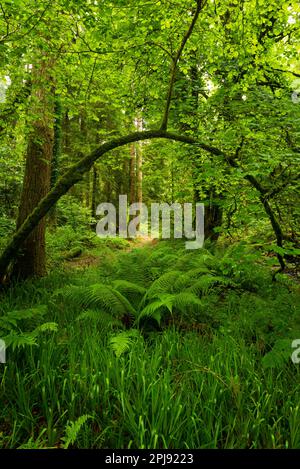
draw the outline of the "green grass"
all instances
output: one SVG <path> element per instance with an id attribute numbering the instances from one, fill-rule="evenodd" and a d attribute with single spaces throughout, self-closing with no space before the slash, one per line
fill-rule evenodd
<path id="1" fill-rule="evenodd" d="M 1 314 L 4 318 L 9 311 L 22 310 L 42 305 L 48 308 L 42 321 L 58 323 L 58 331 L 45 330 L 37 339 L 37 345 L 8 349 L 6 365 L 0 365 L 1 418 L 0 423 L 0 448 L 50 448 L 54 447 L 109 448 L 300 448 L 300 421 L 299 416 L 300 378 L 299 365 L 292 364 L 290 342 L 300 336 L 299 287 L 283 275 L 273 284 L 270 271 L 263 266 L 260 258 L 240 245 L 228 250 L 188 252 L 177 242 L 163 242 L 154 247 L 135 248 L 125 253 L 119 243 L 106 241 L 94 249 L 99 257 L 99 264 L 89 268 L 54 270 L 47 278 L 16 285 L 1 297 Z M 116 354 L 110 341 L 120 333 L 127 334 L 128 330 L 104 320 L 108 313 L 94 306 L 94 311 L 105 318 L 101 321 L 91 319 L 77 320 L 85 307 L 56 292 L 74 286 L 86 288 L 95 284 L 111 286 L 116 279 L 125 279 L 156 293 L 165 272 L 182 272 L 178 277 L 182 284 L 185 275 L 199 268 L 196 291 L 202 306 L 194 309 L 187 304 L 186 314 L 175 306 L 168 318 L 164 314 L 161 326 L 151 327 L 132 336 L 124 353 Z M 36 318 L 28 318 L 19 325 L 20 330 L 32 330 L 37 325 Z M 278 357 L 273 357 L 275 344 L 283 340 L 287 341 L 287 349 Z M 166 291 L 175 288 L 173 279 L 169 284 L 164 281 Z M 138 305 L 137 297 L 127 296 L 133 304 Z M 211 281 L 209 275 L 227 280 Z"/>

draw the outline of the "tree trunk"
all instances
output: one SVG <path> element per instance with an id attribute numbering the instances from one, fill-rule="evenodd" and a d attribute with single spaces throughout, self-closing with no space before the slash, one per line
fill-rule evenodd
<path id="1" fill-rule="evenodd" d="M 98 185 L 98 171 L 96 165 L 93 166 L 92 175 L 92 185 L 91 204 L 91 216 L 93 220 L 95 219 L 97 206 Z M 96 227 L 96 223 L 94 220 L 91 224 L 91 229 L 94 231 Z"/>
<path id="2" fill-rule="evenodd" d="M 71 141 L 70 137 L 71 131 L 70 126 L 71 128 L 69 114 L 68 115 L 68 110 L 67 110 L 64 115 L 62 126 L 63 126 L 63 152 L 70 156 L 71 152 Z"/>
<path id="3" fill-rule="evenodd" d="M 204 231 L 205 235 L 205 239 L 209 239 L 213 241 L 217 241 L 219 237 L 220 233 L 216 229 L 222 226 L 222 222 L 223 216 L 223 212 L 219 204 L 214 201 L 210 201 L 208 205 L 205 206 L 205 217 L 204 224 L 205 226 Z"/>
<path id="4" fill-rule="evenodd" d="M 129 200 L 130 204 L 134 203 L 135 202 L 136 190 L 136 149 L 134 144 L 133 143 L 130 147 L 130 189 Z"/>
<path id="5" fill-rule="evenodd" d="M 137 202 L 142 204 L 143 200 L 143 190 L 142 183 L 143 179 L 142 166 L 142 146 L 141 142 L 137 142 L 136 147 L 136 161 L 137 183 Z M 137 121 L 137 131 L 142 131 L 143 126 L 142 123 L 142 118 L 138 118 Z"/>
<path id="6" fill-rule="evenodd" d="M 54 124 L 54 135 L 53 152 L 51 164 L 51 189 L 56 183 L 58 178 L 59 172 L 59 166 L 61 158 L 62 152 L 62 121 L 63 123 L 62 107 L 60 97 L 55 98 L 54 111 L 55 115 Z M 56 216 L 56 207 L 54 206 L 49 213 L 49 222 L 52 226 L 56 226 L 57 221 Z"/>
<path id="7" fill-rule="evenodd" d="M 60 96 L 55 99 L 54 111 L 55 115 L 54 126 L 54 136 L 53 151 L 53 155 L 51 165 L 51 189 L 57 181 L 59 172 L 59 163 L 61 158 L 62 152 L 62 124 L 63 120 L 62 111 L 62 106 Z"/>
<path id="8" fill-rule="evenodd" d="M 137 188 L 137 202 L 142 205 L 143 199 L 143 189 L 142 184 L 143 180 L 142 165 L 142 143 L 137 141 L 136 146 L 136 166 Z M 136 125 L 137 131 L 142 131 L 143 126 L 143 122 L 141 117 L 137 117 Z M 137 232 L 140 228 L 140 223 L 138 223 L 136 229 L 137 227 Z M 142 214 L 142 210 L 140 210 L 140 217 Z"/>
<path id="9" fill-rule="evenodd" d="M 51 66 L 48 61 L 42 61 L 33 68 L 31 106 L 31 111 L 33 118 L 27 148 L 25 172 L 17 222 L 17 230 L 21 227 L 23 223 L 50 190 L 51 170 L 51 162 L 53 151 L 54 136 L 53 127 L 54 104 L 49 87 L 51 80 L 49 73 Z M 46 221 L 43 217 L 27 238 L 24 243 L 14 268 L 14 275 L 22 279 L 35 276 L 42 276 L 46 274 L 46 248 L 45 239 Z"/>
<path id="10" fill-rule="evenodd" d="M 207 193 L 208 198 L 205 207 L 205 211 L 204 230 L 205 238 L 213 241 L 217 241 L 220 235 L 217 229 L 221 227 L 223 219 L 223 210 L 220 204 L 221 198 L 222 198 L 221 194 L 216 194 L 213 186 L 212 185 Z"/>

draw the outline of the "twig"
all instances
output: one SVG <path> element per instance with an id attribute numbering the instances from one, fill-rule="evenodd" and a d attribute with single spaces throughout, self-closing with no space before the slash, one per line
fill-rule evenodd
<path id="1" fill-rule="evenodd" d="M 160 129 L 165 131 L 167 128 L 170 108 L 172 97 L 176 76 L 177 67 L 184 48 L 188 40 L 192 33 L 200 13 L 206 4 L 208 0 L 197 0 L 197 7 L 191 23 L 188 29 L 183 38 L 179 48 L 175 56 L 172 60 L 170 79 L 167 95 L 165 109 L 163 118 L 162 123 Z"/>

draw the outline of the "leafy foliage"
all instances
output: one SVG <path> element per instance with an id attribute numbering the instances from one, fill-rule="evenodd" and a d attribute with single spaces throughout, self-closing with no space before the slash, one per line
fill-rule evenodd
<path id="1" fill-rule="evenodd" d="M 119 334 L 115 335 L 110 338 L 110 345 L 112 349 L 115 353 L 118 358 L 122 355 L 127 351 L 131 349 L 134 343 L 134 340 L 140 337 L 139 332 L 138 330 L 134 329 L 133 329 L 129 331 L 120 332 Z"/>
<path id="2" fill-rule="evenodd" d="M 63 447 L 64 449 L 68 449 L 70 445 L 74 445 L 74 443 L 75 443 L 79 433 L 88 420 L 92 418 L 92 416 L 88 415 L 82 415 L 74 422 L 70 422 L 66 427 L 66 433 L 64 437 L 62 439 L 63 443 Z"/>
<path id="3" fill-rule="evenodd" d="M 44 332 L 53 332 L 57 331 L 57 324 L 54 322 L 45 322 L 36 326 L 35 328 L 29 331 L 23 331 L 23 325 L 26 329 L 26 324 L 31 323 L 27 320 L 34 320 L 30 322 L 32 323 L 40 322 L 40 318 L 47 313 L 47 307 L 43 305 L 25 310 L 15 311 L 11 311 L 1 316 L 0 317 L 0 337 L 4 340 L 7 347 L 11 347 L 13 351 L 17 348 L 22 348 L 26 346 L 38 345 L 38 336 Z"/>

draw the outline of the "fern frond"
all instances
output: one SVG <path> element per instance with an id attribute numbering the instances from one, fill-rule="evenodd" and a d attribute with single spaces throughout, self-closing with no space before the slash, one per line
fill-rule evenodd
<path id="1" fill-rule="evenodd" d="M 39 334 L 47 330 L 57 330 L 57 323 L 45 323 L 38 326 L 33 330 L 29 332 L 20 331 L 19 322 L 37 317 L 46 314 L 47 308 L 44 304 L 36 307 L 22 310 L 14 310 L 7 313 L 0 318 L 0 330 L 7 347 L 12 347 L 13 350 L 27 346 L 37 345 L 36 339 Z M 8 334 L 4 334 L 8 332 Z"/>
<path id="2" fill-rule="evenodd" d="M 159 277 L 158 279 L 153 282 L 146 295 L 148 298 L 152 298 L 160 294 L 160 293 L 164 294 L 165 293 L 173 293 L 174 289 L 174 284 L 179 281 L 178 280 L 181 275 L 182 277 L 182 273 L 178 270 L 173 270 L 169 272 L 167 272 Z"/>
<path id="3" fill-rule="evenodd" d="M 135 316 L 136 312 L 135 310 L 126 297 L 116 290 L 106 285 L 100 284 L 95 284 L 87 289 L 87 296 L 90 300 L 90 306 L 99 306 L 109 311 L 113 314 L 119 315 L 130 314 Z"/>
<path id="4" fill-rule="evenodd" d="M 88 420 L 94 418 L 90 415 L 85 414 L 78 418 L 75 422 L 71 422 L 67 424 L 65 431 L 65 436 L 61 438 L 61 439 L 63 443 L 63 448 L 67 450 L 70 445 L 74 444 L 82 427 Z"/>
<path id="5" fill-rule="evenodd" d="M 211 273 L 211 270 L 207 268 L 209 267 L 203 266 L 201 267 L 199 267 L 188 270 L 185 274 L 192 279 L 201 277 L 202 275 Z"/>
<path id="6" fill-rule="evenodd" d="M 90 310 L 89 310 L 82 312 L 76 319 L 77 321 L 81 321 L 90 320 L 95 323 L 99 324 L 102 329 L 114 327 L 123 327 L 123 325 L 121 321 L 117 319 L 112 317 L 111 314 L 108 313 L 104 311 Z"/>
<path id="7" fill-rule="evenodd" d="M 172 314 L 173 312 L 173 308 L 175 301 L 176 295 L 172 294 L 165 293 L 163 294 L 157 295 L 157 297 L 143 308 L 140 314 L 137 322 L 139 322 L 142 318 L 146 317 L 155 319 L 160 326 L 162 314 L 168 312 Z"/>
<path id="8" fill-rule="evenodd" d="M 37 336 L 38 335 L 41 333 L 46 332 L 56 332 L 58 329 L 58 324 L 54 322 L 47 322 L 45 323 L 44 323 L 35 328 L 32 332 L 32 334 Z"/>
<path id="9" fill-rule="evenodd" d="M 134 342 L 134 340 L 140 337 L 140 333 L 137 329 L 133 329 L 131 330 L 122 332 L 110 338 L 110 345 L 112 349 L 115 353 L 118 358 L 127 351 L 128 351 Z"/>
<path id="10" fill-rule="evenodd" d="M 202 308 L 202 303 L 200 299 L 193 293 L 188 291 L 184 291 L 174 296 L 174 300 L 173 302 L 174 308 L 176 308 L 179 312 L 184 313 L 188 309 L 192 307 L 193 307 L 198 310 L 201 306 Z"/>
<path id="11" fill-rule="evenodd" d="M 86 290 L 87 287 L 82 286 L 70 285 L 71 286 L 67 286 L 64 288 L 58 289 L 54 292 L 52 296 L 53 298 L 57 298 L 61 297 L 67 301 L 67 302 L 72 304 L 76 304 L 82 307 L 84 307 L 84 300 L 83 300 Z"/>
<path id="12" fill-rule="evenodd" d="M 157 295 L 157 297 L 143 308 L 139 315 L 138 322 L 143 318 L 146 317 L 155 319 L 159 325 L 163 314 L 168 312 L 172 314 L 175 311 L 182 313 L 184 313 L 192 307 L 198 310 L 202 307 L 202 303 L 200 299 L 193 293 L 186 290 L 176 294 L 163 294 Z"/>
<path id="13" fill-rule="evenodd" d="M 16 326 L 18 321 L 26 319 L 30 319 L 34 317 L 41 316 L 45 315 L 47 311 L 47 306 L 45 305 L 39 305 L 39 306 L 22 310 L 15 310 L 11 311 L 0 317 L 0 328 L 11 325 Z"/>
<path id="14" fill-rule="evenodd" d="M 6 345 L 6 347 L 11 347 L 13 351 L 14 350 L 18 348 L 23 348 L 27 346 L 33 346 L 37 345 L 36 337 L 34 334 L 30 333 L 25 333 L 13 331 L 11 331 L 8 335 L 4 337 L 4 341 Z"/>
<path id="15" fill-rule="evenodd" d="M 66 300 L 83 308 L 99 308 L 110 313 L 117 318 L 127 314 L 134 316 L 136 315 L 136 311 L 126 297 L 120 293 L 120 292 L 109 286 L 104 284 L 95 284 L 88 287 L 71 286 L 66 288 L 64 292 L 59 291 L 59 294 L 62 294 Z"/>
<path id="16" fill-rule="evenodd" d="M 232 280 L 225 277 L 224 277 L 206 274 L 208 275 L 204 275 L 197 280 L 189 289 L 192 292 L 196 294 L 200 294 L 198 293 L 205 294 L 211 288 L 216 285 L 229 286 L 236 286 L 236 285 Z"/>
<path id="17" fill-rule="evenodd" d="M 124 293 L 134 293 L 143 295 L 146 291 L 147 290 L 143 287 L 135 283 L 124 280 L 116 280 L 112 282 L 113 288 L 123 294 Z"/>

